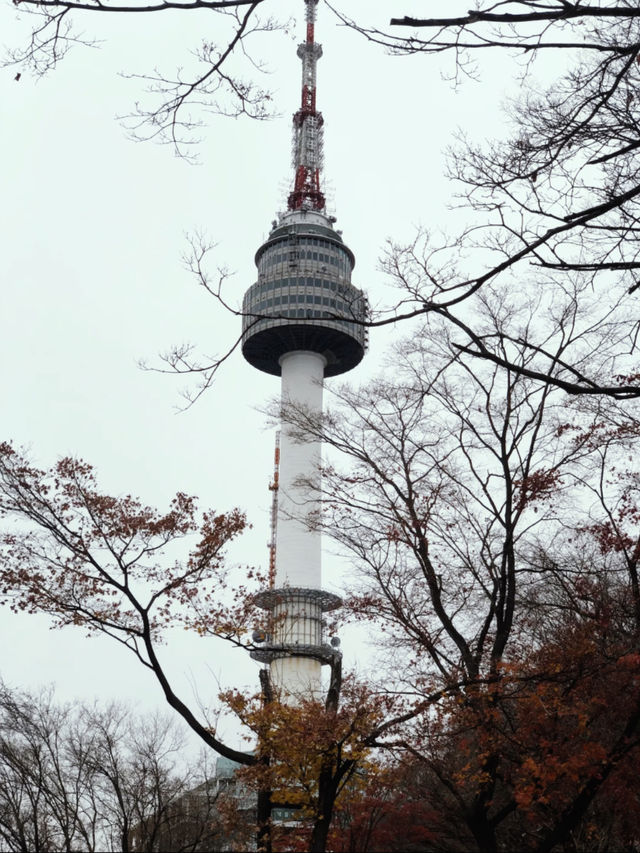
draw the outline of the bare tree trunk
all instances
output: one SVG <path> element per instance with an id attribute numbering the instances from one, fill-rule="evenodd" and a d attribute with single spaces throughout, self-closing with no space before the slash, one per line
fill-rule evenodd
<path id="1" fill-rule="evenodd" d="M 272 801 L 272 792 L 269 788 L 258 790 L 257 815 L 257 852 L 262 853 L 272 853 L 271 823 Z M 265 706 L 271 703 L 274 699 L 273 690 L 268 669 L 261 669 L 259 675 L 263 698 L 263 702 Z M 267 768 L 270 763 L 270 755 L 268 751 L 259 756 L 259 761 Z"/>

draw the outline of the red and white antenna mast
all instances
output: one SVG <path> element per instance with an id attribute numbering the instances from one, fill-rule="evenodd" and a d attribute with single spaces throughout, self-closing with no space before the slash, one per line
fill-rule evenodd
<path id="1" fill-rule="evenodd" d="M 322 55 L 322 46 L 315 42 L 314 30 L 318 0 L 304 0 L 306 8 L 306 41 L 298 46 L 297 55 L 302 61 L 302 87 L 301 108 L 293 115 L 293 147 L 294 187 L 288 198 L 288 210 L 309 209 L 324 212 L 325 198 L 320 188 L 320 176 L 323 158 L 323 115 L 316 110 L 316 73 L 317 61 Z"/>
<path id="2" fill-rule="evenodd" d="M 274 588 L 275 584 L 276 570 L 276 548 L 278 505 L 279 474 L 280 460 L 280 430 L 276 434 L 274 457 L 274 474 L 273 479 L 269 486 L 270 491 L 272 491 L 272 499 L 270 533 L 271 535 L 268 545 L 269 551 L 269 569 L 268 580 L 270 589 Z"/>

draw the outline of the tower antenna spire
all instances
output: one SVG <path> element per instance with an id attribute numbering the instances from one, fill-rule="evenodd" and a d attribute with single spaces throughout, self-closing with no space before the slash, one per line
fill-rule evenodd
<path id="1" fill-rule="evenodd" d="M 318 0 L 304 0 L 306 9 L 306 41 L 298 46 L 297 54 L 302 62 L 302 91 L 300 107 L 293 117 L 292 155 L 294 174 L 294 186 L 288 198 L 288 207 L 290 211 L 304 209 L 325 211 L 325 197 L 320 188 L 320 175 L 323 163 L 323 116 L 316 108 L 316 77 L 317 61 L 322 55 L 322 46 L 315 42 L 315 23 Z"/>

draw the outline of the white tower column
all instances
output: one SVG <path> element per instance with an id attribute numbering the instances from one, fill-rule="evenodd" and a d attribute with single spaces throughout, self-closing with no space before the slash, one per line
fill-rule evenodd
<path id="1" fill-rule="evenodd" d="M 310 514 L 315 515 L 320 511 L 318 469 L 321 459 L 321 443 L 317 440 L 296 440 L 292 426 L 286 423 L 286 416 L 281 429 L 279 492 L 279 505 L 276 544 L 276 587 L 285 586 L 321 589 L 321 536 L 319 531 L 309 529 L 305 520 Z M 322 355 L 307 351 L 294 351 L 281 356 L 282 382 L 282 406 L 285 413 L 288 407 L 304 409 L 313 415 L 322 413 L 323 378 L 326 361 Z M 310 484 L 316 480 L 315 490 Z"/>
<path id="2" fill-rule="evenodd" d="M 295 430 L 286 420 L 286 408 L 301 408 L 313 415 L 321 416 L 325 358 L 318 353 L 307 351 L 291 351 L 280 358 L 282 377 L 282 406 L 285 413 L 281 430 L 278 514 L 276 541 L 276 588 L 321 590 L 321 535 L 319 530 L 309 529 L 307 519 L 320 514 L 319 479 L 319 466 L 321 459 L 321 443 L 317 440 L 296 440 Z M 273 610 L 275 642 L 291 646 L 320 646 L 322 639 L 320 602 L 302 596 L 289 598 Z M 312 658 L 292 656 L 274 660 L 271 666 L 274 682 L 287 696 L 319 696 L 321 684 L 321 662 Z"/>

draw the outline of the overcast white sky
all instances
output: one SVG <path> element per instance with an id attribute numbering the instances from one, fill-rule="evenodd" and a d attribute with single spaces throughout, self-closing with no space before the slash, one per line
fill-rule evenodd
<path id="1" fill-rule="evenodd" d="M 171 73 L 203 36 L 215 40 L 217 16 L 198 12 L 132 16 L 90 15 L 80 21 L 86 32 L 106 41 L 100 49 L 75 48 L 54 73 L 39 81 L 26 74 L 16 83 L 12 68 L 0 72 L 2 138 L 0 228 L 0 313 L 1 437 L 30 447 L 35 461 L 44 466 L 69 453 L 95 464 L 105 492 L 137 494 L 151 504 L 165 505 L 177 489 L 199 495 L 203 506 L 245 508 L 254 527 L 232 554 L 239 563 L 265 563 L 274 436 L 259 409 L 278 392 L 278 381 L 249 367 L 238 353 L 220 374 L 215 388 L 184 414 L 175 414 L 181 381 L 138 370 L 137 359 L 150 360 L 173 343 L 192 340 L 203 352 L 216 353 L 238 334 L 238 324 L 195 287 L 180 263 L 187 231 L 202 230 L 219 244 L 213 261 L 236 272 L 228 291 L 237 302 L 255 279 L 254 254 L 283 203 L 290 176 L 290 116 L 299 104 L 300 69 L 295 50 L 302 36 L 303 0 L 288 0 L 273 7 L 288 10 L 298 23 L 291 34 L 264 38 L 260 46 L 272 72 L 265 84 L 275 91 L 276 118 L 269 122 L 206 117 L 198 167 L 175 158 L 169 148 L 129 141 L 114 116 L 126 113 L 143 94 L 141 82 L 117 76 L 120 71 L 145 72 L 157 65 Z M 325 184 L 345 240 L 357 257 L 354 284 L 367 290 L 374 305 L 383 297 L 383 280 L 375 265 L 386 237 L 409 241 L 417 225 L 435 228 L 443 221 L 450 190 L 443 176 L 443 151 L 458 125 L 477 137 L 501 132 L 497 110 L 504 82 L 499 66 L 456 94 L 438 75 L 443 63 L 421 57 L 394 59 L 344 27 L 321 4 L 316 36 L 325 49 L 318 70 L 318 105 L 325 115 Z M 151 707 L 161 703 L 160 691 L 121 650 L 72 630 L 49 632 L 44 620 L 1 613 L 0 672 L 12 685 L 33 686 L 53 680 L 62 698 L 124 697 Z M 166 655 L 188 693 L 190 678 L 204 696 L 216 691 L 208 667 L 230 685 L 240 677 L 255 682 L 256 666 L 240 651 L 217 652 L 210 641 L 174 637 Z M 412 12 L 398 0 L 373 4 L 368 0 L 343 0 L 346 13 L 382 25 L 390 16 Z M 368 360 L 349 377 L 358 383 L 371 375 L 385 348 L 385 335 L 373 333 Z M 9 46 L 19 38 L 14 5 L 4 0 L 0 6 L 0 40 Z M 345 581 L 330 568 L 334 560 L 326 557 L 326 586 L 336 590 Z M 347 666 L 355 663 L 348 642 L 344 647 Z"/>

